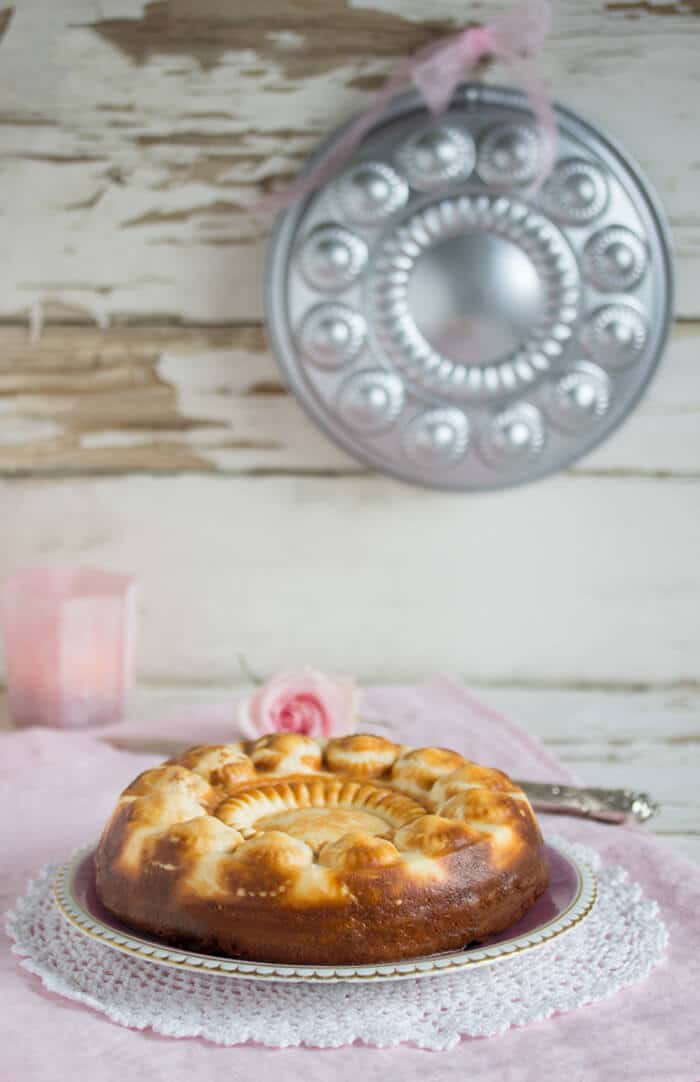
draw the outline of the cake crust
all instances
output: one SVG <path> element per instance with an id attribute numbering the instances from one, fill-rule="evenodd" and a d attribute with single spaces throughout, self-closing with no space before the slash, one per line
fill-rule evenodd
<path id="1" fill-rule="evenodd" d="M 102 903 L 124 923 L 175 944 L 250 960 L 297 964 L 357 964 L 392 961 L 458 949 L 500 931 L 517 921 L 547 887 L 547 870 L 542 839 L 534 813 L 522 791 L 502 772 L 480 766 L 445 748 L 408 748 L 369 733 L 325 741 L 295 734 L 270 734 L 255 742 L 193 747 L 177 759 L 142 774 L 124 791 L 104 831 L 96 853 L 96 887 Z"/>

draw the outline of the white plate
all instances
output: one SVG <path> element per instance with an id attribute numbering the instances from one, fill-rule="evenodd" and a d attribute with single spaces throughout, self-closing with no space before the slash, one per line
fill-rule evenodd
<path id="1" fill-rule="evenodd" d="M 544 894 L 522 919 L 506 931 L 484 943 L 460 951 L 390 963 L 344 966 L 298 966 L 240 960 L 171 947 L 157 938 L 135 934 L 106 911 L 97 898 L 94 881 L 94 847 L 83 848 L 58 869 L 54 882 L 54 898 L 61 913 L 77 930 L 111 948 L 137 957 L 149 963 L 237 978 L 295 982 L 380 981 L 424 977 L 484 965 L 534 949 L 579 925 L 590 913 L 597 899 L 597 880 L 592 870 L 559 845 L 549 842 L 546 847 L 550 868 L 550 885 Z"/>

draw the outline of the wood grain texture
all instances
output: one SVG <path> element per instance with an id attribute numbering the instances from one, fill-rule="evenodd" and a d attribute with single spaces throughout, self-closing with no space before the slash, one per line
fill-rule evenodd
<path id="1" fill-rule="evenodd" d="M 611 440 L 566 475 L 522 491 L 475 499 L 424 493 L 367 475 L 314 429 L 284 389 L 260 330 L 263 248 L 269 225 L 244 209 L 257 194 L 296 171 L 319 137 L 363 104 L 396 58 L 466 18 L 462 0 L 273 0 L 255 7 L 222 0 L 27 0 L 0 10 L 0 315 L 32 326 L 0 326 L 0 486 L 4 520 L 0 577 L 21 561 L 67 559 L 133 570 L 144 582 L 142 667 L 151 679 L 229 680 L 239 648 L 263 669 L 296 660 L 352 669 L 366 677 L 411 679 L 444 665 L 481 679 L 628 683 L 697 679 L 700 434 L 700 322 L 679 324 L 658 377 L 640 408 Z M 651 175 L 670 214 L 679 274 L 679 314 L 700 318 L 700 229 L 696 127 L 698 4 L 561 1 L 542 68 L 557 96 L 618 136 Z M 478 22 L 508 4 L 475 2 L 468 13 Z M 498 67 L 484 77 L 506 78 Z"/>
<path id="2" fill-rule="evenodd" d="M 0 272 L 0 314 L 97 320 L 159 315 L 212 323 L 260 318 L 263 245 L 270 224 L 245 210 L 258 192 L 295 173 L 319 137 L 362 106 L 395 59 L 466 19 L 462 0 L 271 0 L 264 5 L 232 4 L 226 0 L 105 0 L 98 7 L 88 0 L 26 0 L 6 23 L 0 49 L 0 203 L 8 243 Z M 698 148 L 694 134 L 699 20 L 695 3 L 623 4 L 561 0 L 542 68 L 557 97 L 618 136 L 651 176 L 670 215 L 679 275 L 679 314 L 700 317 L 700 217 L 697 210 Z M 467 14 L 477 20 L 487 18 L 506 4 L 474 2 Z M 485 77 L 502 81 L 509 76 L 497 67 Z"/>
<path id="3" fill-rule="evenodd" d="M 324 440 L 302 415 L 294 399 L 285 392 L 259 326 L 218 329 L 124 328 L 101 332 L 86 327 L 47 327 L 37 344 L 30 343 L 25 328 L 0 328 L 0 471 L 7 473 L 77 473 L 145 471 L 329 471 L 358 472 L 358 467 Z"/>
<path id="4" fill-rule="evenodd" d="M 700 862 L 700 795 L 697 788 L 697 778 L 700 771 L 700 694 L 697 687 L 677 686 L 646 691 L 580 690 L 546 688 L 482 688 L 477 691 L 479 697 L 538 735 L 554 754 L 574 772 L 581 783 L 609 787 L 630 787 L 647 791 L 662 804 L 660 814 L 649 825 L 653 832 L 663 837 L 675 848 Z"/>
<path id="5" fill-rule="evenodd" d="M 462 673 L 469 680 L 642 683 L 697 679 L 700 527 L 700 488 L 686 479 L 562 477 L 492 496 L 464 498 L 410 488 L 379 477 L 234 477 L 186 474 L 172 477 L 142 476 L 76 480 L 32 479 L 0 482 L 3 528 L 0 580 L 16 565 L 38 561 L 77 562 L 134 573 L 143 585 L 142 633 L 138 655 L 142 674 L 152 680 L 227 681 L 236 676 L 239 651 L 262 672 L 310 661 L 324 669 L 350 669 L 363 679 L 412 681 L 441 668 Z"/>
<path id="6" fill-rule="evenodd" d="M 99 331 L 87 327 L 49 326 L 34 344 L 23 327 L 0 327 L 0 472 L 8 475 L 210 471 L 234 474 L 284 472 L 354 475 L 365 471 L 318 432 L 286 390 L 259 325 L 223 328 L 128 327 Z M 570 472 L 580 474 L 700 477 L 700 324 L 678 325 L 663 364 L 645 400 L 614 437 Z"/>

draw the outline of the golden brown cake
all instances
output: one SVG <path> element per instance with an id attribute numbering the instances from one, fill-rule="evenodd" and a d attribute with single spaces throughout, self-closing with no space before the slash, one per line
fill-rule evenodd
<path id="1" fill-rule="evenodd" d="M 175 943 L 240 958 L 301 964 L 354 964 L 396 960 L 457 949 L 508 927 L 523 915 L 548 885 L 541 834 L 524 793 L 501 771 L 480 766 L 444 748 L 408 748 L 366 733 L 325 741 L 294 734 L 271 734 L 253 742 L 191 748 L 179 758 L 142 774 L 125 790 L 102 835 L 96 855 L 97 891 L 104 905 L 125 923 Z"/>

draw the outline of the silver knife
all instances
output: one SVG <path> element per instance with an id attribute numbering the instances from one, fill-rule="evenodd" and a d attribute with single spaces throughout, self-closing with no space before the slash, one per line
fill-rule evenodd
<path id="1" fill-rule="evenodd" d="M 569 785 L 524 781 L 515 782 L 523 789 L 534 808 L 540 812 L 573 815 L 615 824 L 623 823 L 632 818 L 639 822 L 643 822 L 655 816 L 659 810 L 659 804 L 646 793 L 628 789 L 582 788 Z"/>
<path id="2" fill-rule="evenodd" d="M 534 808 L 540 812 L 577 816 L 618 825 L 632 819 L 642 823 L 656 815 L 660 807 L 648 794 L 628 789 L 583 788 L 565 784 L 548 783 L 518 780 L 517 784 L 523 789 Z M 174 757 L 181 754 L 191 746 L 191 742 L 124 736 L 101 736 L 100 740 L 118 750 L 139 754 L 150 754 Z"/>

